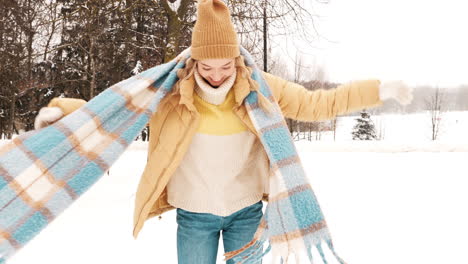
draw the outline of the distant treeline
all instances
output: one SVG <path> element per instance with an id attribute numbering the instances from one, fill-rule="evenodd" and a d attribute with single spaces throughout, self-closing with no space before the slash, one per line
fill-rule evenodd
<path id="1" fill-rule="evenodd" d="M 413 113 L 432 110 L 432 102 L 438 89 L 440 96 L 441 111 L 468 111 L 468 84 L 466 85 L 460 85 L 459 87 L 453 88 L 422 86 L 415 87 L 413 92 L 414 98 L 411 104 L 404 106 L 400 105 L 396 100 L 386 100 L 382 106 L 373 109 L 369 109 L 370 113 L 374 114 L 387 113 Z M 309 81 L 300 83 L 305 87 L 311 90 L 321 89 L 329 89 L 337 87 L 340 84 L 327 82 L 323 83 L 315 81 Z M 356 115 L 359 113 L 353 113 Z"/>
<path id="2" fill-rule="evenodd" d="M 386 101 L 382 107 L 373 110 L 374 113 L 412 113 L 424 111 L 430 111 L 434 97 L 438 88 L 440 93 L 440 99 L 441 111 L 468 111 L 468 85 L 461 85 L 457 88 L 431 87 L 427 86 L 415 87 L 413 101 L 410 105 L 402 106 L 395 101 L 391 100 L 387 102 Z"/>

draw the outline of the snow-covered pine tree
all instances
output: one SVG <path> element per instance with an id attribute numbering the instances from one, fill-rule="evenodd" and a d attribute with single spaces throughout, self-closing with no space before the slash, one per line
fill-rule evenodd
<path id="1" fill-rule="evenodd" d="M 357 123 L 353 128 L 352 135 L 352 139 L 355 140 L 376 140 L 377 138 L 375 130 L 375 126 L 370 118 L 370 114 L 365 110 L 361 110 L 360 117 L 356 119 Z"/>

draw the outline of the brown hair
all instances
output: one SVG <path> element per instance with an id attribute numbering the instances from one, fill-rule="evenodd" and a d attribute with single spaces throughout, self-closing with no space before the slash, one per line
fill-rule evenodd
<path id="1" fill-rule="evenodd" d="M 256 91 L 258 95 L 258 99 L 260 107 L 267 112 L 271 112 L 272 105 L 270 101 L 260 92 L 258 82 L 252 79 L 251 76 L 253 71 L 251 67 L 245 65 L 244 61 L 244 57 L 241 55 L 235 58 L 235 65 L 237 74 L 241 74 L 242 78 L 246 78 L 248 81 L 250 87 L 250 91 Z M 191 58 L 188 58 L 185 62 L 186 64 L 184 68 L 178 70 L 177 75 L 179 79 L 174 86 L 173 91 L 175 93 L 179 93 L 180 89 L 180 82 L 184 80 L 188 79 L 193 75 L 196 68 L 198 64 L 198 61 Z"/>

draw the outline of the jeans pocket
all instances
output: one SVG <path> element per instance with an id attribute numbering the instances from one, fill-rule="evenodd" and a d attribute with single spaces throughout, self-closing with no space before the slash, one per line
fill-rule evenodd
<path id="1" fill-rule="evenodd" d="M 239 211 L 238 217 L 245 218 L 261 218 L 263 214 L 262 210 L 263 206 L 263 205 L 262 201 L 260 201 L 256 203 L 251 205 L 244 208 Z"/>

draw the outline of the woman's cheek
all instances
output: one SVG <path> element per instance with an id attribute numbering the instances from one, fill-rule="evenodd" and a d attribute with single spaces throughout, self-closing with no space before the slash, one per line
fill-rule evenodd
<path id="1" fill-rule="evenodd" d="M 228 70 L 223 74 L 228 77 L 232 75 L 234 72 L 234 70 Z"/>

